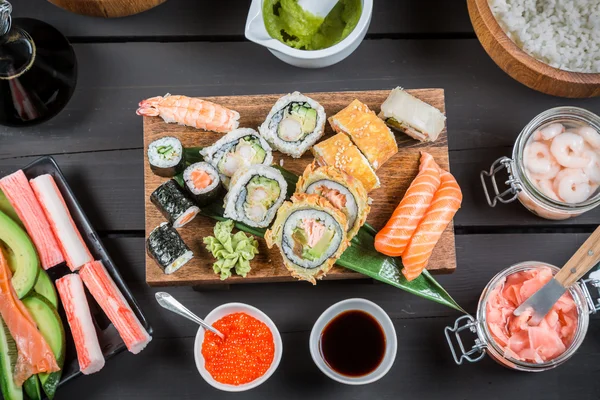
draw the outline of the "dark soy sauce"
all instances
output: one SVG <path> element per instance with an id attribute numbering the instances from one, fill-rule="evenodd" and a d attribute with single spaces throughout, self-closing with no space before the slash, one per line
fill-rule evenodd
<path id="1" fill-rule="evenodd" d="M 349 310 L 338 315 L 328 323 L 321 334 L 320 343 L 320 351 L 323 358 L 330 368 L 340 374 L 350 377 L 358 377 L 367 375 L 375 370 L 381 363 L 384 357 L 386 348 L 386 339 L 382 328 L 378 321 L 371 315 L 361 310 Z"/>

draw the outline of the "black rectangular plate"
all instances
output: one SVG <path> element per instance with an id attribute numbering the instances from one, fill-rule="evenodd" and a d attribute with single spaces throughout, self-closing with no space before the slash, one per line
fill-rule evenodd
<path id="1" fill-rule="evenodd" d="M 121 292 L 148 333 L 152 335 L 152 329 L 130 291 L 124 282 L 116 267 L 89 221 L 70 188 L 60 169 L 52 157 L 48 156 L 40 158 L 22 169 L 29 180 L 44 174 L 52 175 L 65 201 L 73 219 L 95 260 L 101 260 Z M 101 348 L 105 358 L 107 360 L 124 351 L 126 347 L 115 328 L 105 315 L 95 300 L 88 294 L 88 300 L 91 312 L 96 328 Z M 62 306 L 58 308 L 65 328 L 67 345 L 65 362 L 60 386 L 72 379 L 82 375 L 79 366 L 75 347 Z M 53 281 L 71 272 L 64 263 L 47 271 Z"/>

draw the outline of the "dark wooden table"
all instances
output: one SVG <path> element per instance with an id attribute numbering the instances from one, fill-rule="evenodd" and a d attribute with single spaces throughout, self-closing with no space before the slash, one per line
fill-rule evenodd
<path id="1" fill-rule="evenodd" d="M 4 175 L 45 154 L 53 154 L 156 331 L 153 342 L 141 355 L 122 354 L 110 361 L 101 373 L 78 379 L 61 388 L 58 399 L 223 399 L 235 396 L 213 390 L 198 376 L 193 357 L 194 325 L 159 308 L 144 278 L 144 241 L 142 121 L 134 112 L 140 99 L 168 92 L 199 96 L 345 90 L 442 87 L 446 92 L 451 167 L 464 191 L 464 205 L 455 218 L 458 272 L 438 278 L 448 291 L 469 311 L 474 313 L 481 290 L 493 275 L 511 264 L 526 260 L 542 260 L 558 265 L 564 263 L 600 222 L 600 209 L 568 222 L 555 222 L 538 219 L 517 204 L 488 208 L 480 186 L 478 173 L 502 155 L 510 155 L 513 142 L 524 125 L 539 112 L 558 105 L 576 105 L 600 113 L 600 99 L 566 100 L 537 93 L 508 78 L 487 56 L 473 34 L 464 0 L 376 0 L 369 34 L 357 51 L 344 62 L 323 70 L 301 70 L 282 63 L 263 48 L 244 40 L 243 31 L 249 1 L 172 0 L 144 14 L 118 20 L 102 20 L 70 14 L 42 0 L 12 0 L 14 15 L 38 18 L 53 24 L 73 41 L 79 63 L 79 80 L 75 95 L 65 110 L 49 123 L 27 129 L 0 129 L 0 175 Z M 456 312 L 385 285 L 366 282 L 323 282 L 314 287 L 304 283 L 252 284 L 235 287 L 228 291 L 195 292 L 190 288 L 173 288 L 169 291 L 201 316 L 224 302 L 243 301 L 264 310 L 281 329 L 285 348 L 282 363 L 273 377 L 263 386 L 235 397 L 242 399 L 487 399 L 599 399 L 600 387 L 600 318 L 592 317 L 587 337 L 579 351 L 566 365 L 540 375 L 512 372 L 487 359 L 475 365 L 455 366 L 445 342 L 443 328 L 460 315 Z M 393 319 L 400 344 L 394 367 L 380 382 L 361 387 L 344 386 L 328 379 L 314 365 L 307 350 L 310 328 L 322 311 L 335 302 L 351 297 L 364 297 L 381 305 Z"/>

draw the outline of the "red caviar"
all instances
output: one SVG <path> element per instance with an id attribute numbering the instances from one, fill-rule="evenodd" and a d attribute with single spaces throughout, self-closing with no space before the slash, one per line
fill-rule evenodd
<path id="1" fill-rule="evenodd" d="M 233 313 L 219 319 L 211 325 L 225 335 L 225 341 L 210 331 L 206 331 L 202 348 L 202 354 L 205 360 L 205 368 L 215 380 L 223 384 L 238 385 L 249 383 L 265 374 L 273 362 L 275 349 L 272 332 L 266 324 L 245 313 Z"/>

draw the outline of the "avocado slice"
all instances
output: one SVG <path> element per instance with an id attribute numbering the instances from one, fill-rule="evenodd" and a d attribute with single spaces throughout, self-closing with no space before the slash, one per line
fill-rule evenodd
<path id="1" fill-rule="evenodd" d="M 39 294 L 51 303 L 54 307 L 58 309 L 58 298 L 56 290 L 54 285 L 46 271 L 40 268 L 39 274 L 37 280 L 33 289 L 35 293 Z"/>
<path id="2" fill-rule="evenodd" d="M 323 235 L 320 240 L 316 243 L 314 247 L 310 248 L 306 246 L 303 253 L 303 257 L 311 261 L 317 260 L 322 257 L 322 256 L 327 250 L 332 239 L 333 239 L 334 233 L 333 229 L 326 229 Z"/>
<path id="3" fill-rule="evenodd" d="M 25 381 L 23 385 L 24 390 L 30 400 L 42 400 L 42 394 L 39 379 L 37 375 L 33 375 Z"/>
<path id="4" fill-rule="evenodd" d="M 18 354 L 16 344 L 11 336 L 7 327 L 2 319 L 0 317 L 0 389 L 4 400 L 23 400 L 23 393 L 22 388 L 17 386 L 14 382 L 13 373 Z"/>
<path id="5" fill-rule="evenodd" d="M 27 295 L 34 287 L 40 269 L 40 265 L 35 248 L 24 230 L 15 222 L 5 214 L 0 211 L 0 241 L 4 243 L 8 248 L 7 254 L 9 261 L 9 266 L 14 272 L 11 282 L 20 300 Z"/>
<path id="6" fill-rule="evenodd" d="M 43 389 L 49 400 L 53 399 L 62 374 L 62 369 L 64 365 L 66 348 L 66 341 L 64 328 L 59 315 L 55 307 L 47 300 L 38 294 L 33 293 L 22 300 L 37 325 L 40 332 L 54 353 L 57 362 L 61 370 L 56 372 L 49 373 L 41 373 L 38 375 Z"/>
<path id="7" fill-rule="evenodd" d="M 0 188 L 0 212 L 4 213 L 23 228 L 24 228 L 23 222 L 19 219 L 18 215 L 12 206 L 10 202 L 6 196 Z"/>
<path id="8" fill-rule="evenodd" d="M 271 207 L 279 197 L 281 190 L 279 184 L 276 180 L 257 175 L 250 179 L 250 180 L 246 186 L 247 194 L 247 199 L 252 199 L 254 191 L 261 189 L 265 191 L 267 195 L 261 202 L 267 209 Z M 251 202 L 247 200 L 248 203 L 252 203 Z"/>

